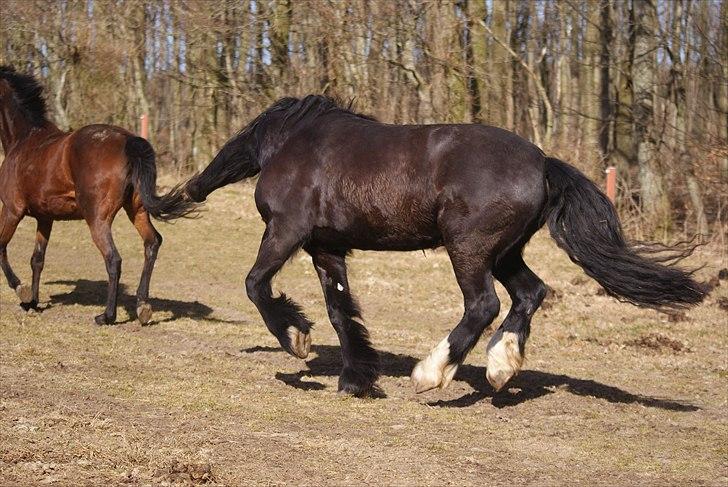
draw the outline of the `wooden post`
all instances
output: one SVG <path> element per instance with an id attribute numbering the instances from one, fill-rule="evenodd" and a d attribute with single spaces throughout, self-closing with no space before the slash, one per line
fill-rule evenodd
<path id="1" fill-rule="evenodd" d="M 606 169 L 606 194 L 610 201 L 615 205 L 616 199 L 616 192 L 617 170 L 615 166 L 611 166 Z"/>
<path id="2" fill-rule="evenodd" d="M 146 114 L 142 114 L 140 118 L 140 123 L 141 127 L 140 132 L 141 137 L 145 139 L 148 139 L 149 133 L 149 128 L 148 117 Z"/>

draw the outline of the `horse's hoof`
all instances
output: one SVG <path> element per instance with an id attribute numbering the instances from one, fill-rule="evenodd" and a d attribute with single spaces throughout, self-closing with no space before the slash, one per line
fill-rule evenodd
<path id="1" fill-rule="evenodd" d="M 37 301 L 31 299 L 29 302 L 21 302 L 20 307 L 25 311 L 29 313 L 32 313 L 40 311 L 38 307 L 38 305 Z"/>
<path id="2" fill-rule="evenodd" d="M 368 373 L 365 371 L 356 372 L 353 368 L 344 367 L 340 375 L 338 383 L 338 394 L 352 396 L 361 398 L 366 397 L 377 397 L 383 395 L 383 391 L 376 384 L 377 374 Z"/>
<path id="3" fill-rule="evenodd" d="M 96 316 L 94 319 L 96 325 L 100 326 L 112 324 L 115 320 L 116 319 L 108 317 L 105 313 L 101 314 Z"/>
<path id="4" fill-rule="evenodd" d="M 520 351 L 518 335 L 513 332 L 504 331 L 500 328 L 493 336 L 487 348 L 487 365 L 486 376 L 488 381 L 492 386 L 496 392 L 501 390 L 511 378 L 519 372 L 523 363 L 523 356 Z"/>
<path id="5" fill-rule="evenodd" d="M 421 393 L 438 387 L 441 389 L 447 387 L 452 380 L 459 365 L 449 363 L 449 342 L 447 336 L 429 353 L 427 357 L 418 363 L 413 370 L 411 375 L 411 379 L 416 393 Z"/>
<path id="6" fill-rule="evenodd" d="M 32 291 L 31 287 L 26 285 L 20 284 L 15 289 L 16 294 L 22 303 L 30 303 L 32 300 Z"/>
<path id="7" fill-rule="evenodd" d="M 142 325 L 146 325 L 151 321 L 153 312 L 151 305 L 148 303 L 143 303 L 137 306 L 137 314 L 138 320 Z"/>
<path id="8" fill-rule="evenodd" d="M 311 345 L 311 337 L 310 333 L 305 333 L 292 326 L 290 326 L 287 331 L 289 339 L 289 346 L 292 354 L 304 360 L 309 354 Z"/>

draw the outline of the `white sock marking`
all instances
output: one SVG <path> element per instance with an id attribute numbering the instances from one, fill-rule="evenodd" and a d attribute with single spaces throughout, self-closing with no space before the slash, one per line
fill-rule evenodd
<path id="1" fill-rule="evenodd" d="M 449 364 L 449 357 L 450 345 L 448 339 L 449 336 L 440 341 L 437 346 L 433 348 L 426 358 L 419 362 L 414 369 L 411 376 L 417 394 L 437 387 L 444 388 L 450 383 L 456 372 L 458 364 Z"/>
<path id="2" fill-rule="evenodd" d="M 520 348 L 518 342 L 518 336 L 516 333 L 505 331 L 500 327 L 493 336 L 487 348 L 487 369 L 486 373 L 487 379 L 496 391 L 500 390 L 510 379 L 520 371 L 523 363 L 523 357 L 520 352 Z"/>

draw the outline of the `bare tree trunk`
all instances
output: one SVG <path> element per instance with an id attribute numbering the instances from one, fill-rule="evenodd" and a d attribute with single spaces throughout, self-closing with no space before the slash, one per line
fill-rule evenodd
<path id="1" fill-rule="evenodd" d="M 719 135 L 724 145 L 728 145 L 728 0 L 722 0 L 720 11 L 721 20 L 720 24 L 722 32 L 721 38 L 719 39 L 720 51 L 722 54 L 720 62 L 722 66 L 722 81 L 717 88 L 718 94 L 715 100 L 715 107 L 719 117 Z M 720 162 L 720 179 L 723 184 L 728 184 L 728 151 Z"/>
<path id="2" fill-rule="evenodd" d="M 615 106 L 615 120 L 613 130 L 614 150 L 612 154 L 612 161 L 626 173 L 626 169 L 637 165 L 637 158 L 635 140 L 633 135 L 634 121 L 632 110 L 634 99 L 632 76 L 632 67 L 634 59 L 634 12 L 624 4 L 620 4 L 623 17 L 627 17 L 627 35 L 618 39 L 620 43 L 619 54 L 621 58 L 616 61 Z"/>
<path id="3" fill-rule="evenodd" d="M 670 208 L 663 175 L 657 152 L 654 130 L 654 98 L 656 55 L 657 46 L 656 37 L 656 16 L 655 7 L 651 0 L 634 0 L 635 36 L 635 55 L 632 71 L 635 98 L 633 106 L 641 198 L 642 211 L 651 227 L 651 231 L 659 230 L 666 231 L 670 228 Z"/>
<path id="4" fill-rule="evenodd" d="M 494 82 L 492 88 L 492 96 L 489 106 L 490 120 L 498 126 L 513 130 L 514 126 L 514 109 L 512 95 L 512 87 L 513 79 L 512 66 L 513 62 L 507 48 L 510 37 L 509 23 L 511 22 L 512 0 L 503 0 L 493 2 L 492 32 L 483 21 L 483 26 L 488 29 L 493 38 L 500 40 L 492 45 L 491 70 L 494 74 Z"/>
<path id="5" fill-rule="evenodd" d="M 610 152 L 610 129 L 612 117 L 612 105 L 610 87 L 610 78 L 611 54 L 613 37 L 612 26 L 613 9 L 612 8 L 612 0 L 601 0 L 600 59 L 599 79 L 600 85 L 600 107 L 599 114 L 600 118 L 599 131 L 599 145 L 603 156 L 607 157 Z"/>
<path id="6" fill-rule="evenodd" d="M 484 107 L 487 102 L 485 97 L 486 87 L 486 42 L 485 31 L 482 25 L 485 21 L 486 11 L 485 3 L 478 0 L 465 0 L 467 19 L 464 32 L 467 64 L 468 64 L 468 89 L 470 97 L 470 110 L 471 120 L 476 123 L 484 123 Z"/>
<path id="7" fill-rule="evenodd" d="M 586 21 L 584 43 L 584 58 L 581 65 L 579 82 L 580 86 L 581 100 L 580 110 L 584 119 L 582 125 L 581 144 L 591 161 L 598 153 L 599 143 L 600 108 L 599 101 L 600 73 L 599 66 L 600 34 L 599 26 L 600 22 L 600 10 L 595 4 L 586 4 Z M 601 169 L 601 163 L 594 167 Z"/>
<path id="8" fill-rule="evenodd" d="M 282 80 L 289 66 L 289 59 L 288 48 L 290 40 L 290 35 L 292 8 L 290 0 L 280 0 L 276 2 L 271 14 L 270 27 L 271 63 L 275 71 L 275 77 Z"/>
<path id="9" fill-rule="evenodd" d="M 483 23 L 485 29 L 500 46 L 504 48 L 509 55 L 523 67 L 533 83 L 534 88 L 537 95 L 541 100 L 544 105 L 545 113 L 545 130 L 543 138 L 543 144 L 550 145 L 553 127 L 553 109 L 546 90 L 535 67 L 533 60 L 531 64 L 525 61 L 507 44 L 502 40 L 495 36 L 493 32 L 488 26 Z"/>
<path id="10" fill-rule="evenodd" d="M 569 42 L 572 30 L 566 10 L 565 4 L 561 4 L 557 3 L 559 18 L 559 32 L 558 51 L 555 66 L 555 87 L 554 92 L 558 115 L 558 141 L 559 147 L 565 147 L 568 143 L 568 137 L 572 130 L 573 125 L 574 112 L 571 105 L 572 93 L 572 79 L 569 58 L 568 54 L 569 50 Z"/>

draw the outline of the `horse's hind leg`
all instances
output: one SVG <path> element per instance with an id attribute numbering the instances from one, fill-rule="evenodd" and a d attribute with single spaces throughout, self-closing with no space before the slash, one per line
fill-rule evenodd
<path id="1" fill-rule="evenodd" d="M 255 263 L 251 270 L 246 278 L 246 290 L 249 297 L 256 306 L 270 332 L 277 338 L 284 350 L 297 357 L 304 358 L 309 354 L 311 342 L 310 331 L 312 324 L 300 310 L 299 306 L 283 294 L 277 297 L 272 297 L 271 280 L 289 258 L 300 247 L 305 235 L 293 231 L 294 225 L 287 222 L 281 224 L 271 221 L 266 228 Z"/>
<path id="2" fill-rule="evenodd" d="M 148 301 L 150 281 L 159 249 L 162 243 L 162 237 L 156 230 L 152 224 L 148 212 L 140 205 L 129 206 L 126 208 L 127 214 L 142 238 L 144 243 L 145 256 L 143 269 L 136 295 L 137 299 L 136 307 L 138 320 L 142 324 L 146 324 L 150 322 L 152 317 L 152 308 Z"/>
<path id="3" fill-rule="evenodd" d="M 107 220 L 94 220 L 88 222 L 91 230 L 92 239 L 100 251 L 104 258 L 108 276 L 107 304 L 105 312 L 95 317 L 95 323 L 98 325 L 111 324 L 115 322 L 116 316 L 118 286 L 120 278 L 122 259 L 115 246 L 112 235 L 111 226 L 113 217 Z"/>
<path id="4" fill-rule="evenodd" d="M 379 365 L 379 358 L 377 352 L 372 348 L 367 330 L 361 322 L 361 314 L 350 292 L 346 269 L 345 256 L 312 251 L 313 262 L 322 286 L 326 302 L 329 318 L 336 331 L 340 341 L 343 364 L 343 368 L 339 378 L 339 391 L 357 396 L 364 396 L 372 392 L 378 377 Z"/>
<path id="5" fill-rule="evenodd" d="M 412 380 L 417 393 L 438 387 L 445 388 L 453 378 L 458 367 L 477 342 L 485 329 L 498 314 L 500 303 L 495 291 L 491 271 L 492 258 L 489 253 L 486 239 L 470 235 L 453 239 L 446 246 L 451 259 L 456 278 L 464 297 L 464 314 L 458 325 L 429 354 L 426 358 L 418 363 L 412 373 Z"/>
<path id="6" fill-rule="evenodd" d="M 522 248 L 517 248 L 499 260 L 494 272 L 495 276 L 504 286 L 512 299 L 512 304 L 508 314 L 503 323 L 493 336 L 487 348 L 487 378 L 496 391 L 501 389 L 511 378 L 519 372 L 523 362 L 525 344 L 530 332 L 530 326 L 531 318 L 542 302 L 546 293 L 546 285 L 528 267 L 523 260 L 521 254 Z"/>
<path id="7" fill-rule="evenodd" d="M 35 247 L 31 258 L 32 280 L 32 299 L 27 303 L 21 305 L 26 311 L 32 309 L 37 309 L 39 298 L 39 291 L 40 279 L 44 264 L 46 250 L 52 229 L 53 221 L 49 219 L 37 219 L 37 225 Z"/>
<path id="8" fill-rule="evenodd" d="M 22 219 L 22 214 L 18 215 L 11 212 L 7 206 L 2 206 L 0 213 L 0 265 L 10 288 L 14 290 L 22 303 L 30 302 L 32 298 L 32 290 L 26 285 L 22 285 L 20 280 L 13 271 L 9 263 L 7 253 L 7 246 L 14 234 L 19 223 Z"/>

